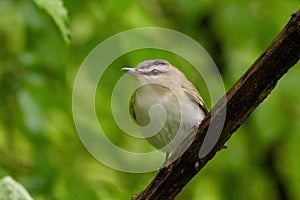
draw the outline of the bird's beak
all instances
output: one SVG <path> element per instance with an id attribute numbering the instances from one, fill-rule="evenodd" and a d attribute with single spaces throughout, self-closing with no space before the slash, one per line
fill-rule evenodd
<path id="1" fill-rule="evenodd" d="M 132 75 L 137 74 L 136 68 L 122 68 L 121 70 L 125 71 L 127 73 L 132 74 L 134 74 Z"/>

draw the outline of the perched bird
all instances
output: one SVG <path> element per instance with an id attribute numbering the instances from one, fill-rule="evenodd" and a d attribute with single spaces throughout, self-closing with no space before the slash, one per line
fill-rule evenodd
<path id="1" fill-rule="evenodd" d="M 184 74 L 165 60 L 159 59 L 157 60 L 146 60 L 142 62 L 135 68 L 121 68 L 126 72 L 136 77 L 138 81 L 138 87 L 131 96 L 129 110 L 132 117 L 142 128 L 142 133 L 148 142 L 156 148 L 166 152 L 166 158 L 182 143 L 185 138 L 195 130 L 208 112 L 200 95 L 191 82 L 187 80 Z M 157 109 L 152 109 L 155 105 Z"/>

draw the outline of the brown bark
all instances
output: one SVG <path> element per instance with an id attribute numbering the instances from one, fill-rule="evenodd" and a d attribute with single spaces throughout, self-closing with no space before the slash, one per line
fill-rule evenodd
<path id="1" fill-rule="evenodd" d="M 134 200 L 149 199 L 160 199 L 169 200 L 174 199 L 183 188 L 206 164 L 210 160 L 214 157 L 216 153 L 224 147 L 226 141 L 230 138 L 233 133 L 245 120 L 251 113 L 271 92 L 280 78 L 299 60 L 300 52 L 300 11 L 293 14 L 289 22 L 261 56 L 260 56 L 248 70 L 234 85 L 219 101 L 205 118 L 202 122 L 192 143 L 186 151 L 178 158 L 179 150 L 175 152 L 159 171 L 153 181 L 148 185 L 146 189 L 133 197 Z M 215 131 L 221 130 L 221 134 L 217 143 L 209 153 L 204 158 L 199 158 L 199 152 L 204 139 L 208 130 L 210 128 L 209 134 Z M 225 116 L 225 123 L 223 120 Z"/>

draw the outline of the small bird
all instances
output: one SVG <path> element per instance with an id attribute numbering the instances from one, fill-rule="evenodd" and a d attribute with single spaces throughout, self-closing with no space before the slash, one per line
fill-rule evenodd
<path id="1" fill-rule="evenodd" d="M 142 62 L 135 68 L 121 68 L 126 72 L 136 77 L 138 81 L 138 87 L 131 96 L 129 108 L 130 114 L 135 121 L 142 129 L 142 133 L 148 142 L 156 148 L 166 153 L 166 158 L 182 143 L 185 138 L 195 130 L 208 112 L 204 102 L 200 95 L 191 82 L 187 80 L 184 74 L 166 60 L 158 59 L 156 60 L 146 60 Z M 154 110 L 155 106 L 159 106 Z"/>

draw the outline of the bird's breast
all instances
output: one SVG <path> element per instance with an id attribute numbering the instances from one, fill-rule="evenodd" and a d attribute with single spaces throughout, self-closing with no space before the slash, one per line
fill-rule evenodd
<path id="1" fill-rule="evenodd" d="M 184 92 L 172 90 L 164 86 L 153 84 L 150 84 L 139 87 L 136 91 L 135 96 L 135 108 L 134 108 L 137 120 L 141 125 L 145 125 L 150 122 L 149 113 L 150 108 L 155 105 L 160 105 L 161 107 L 167 115 L 169 121 L 173 123 L 180 123 L 197 124 L 203 118 L 203 114 L 200 110 L 199 105 L 190 99 Z"/>

